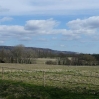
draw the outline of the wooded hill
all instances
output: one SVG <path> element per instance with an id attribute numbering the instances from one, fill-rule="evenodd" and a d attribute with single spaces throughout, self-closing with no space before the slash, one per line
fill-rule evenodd
<path id="1" fill-rule="evenodd" d="M 27 47 L 25 47 L 23 46 L 25 45 L 19 45 L 15 46 L 0 46 L 0 62 L 3 63 L 24 63 L 29 64 L 36 63 L 36 59 L 39 58 L 54 58 L 57 60 L 55 61 L 47 61 L 46 64 L 63 65 L 92 65 L 90 66 L 95 65 L 99 65 L 99 54 L 83 54 L 74 52 L 66 51 L 60 51 L 44 48 Z"/>
<path id="2" fill-rule="evenodd" d="M 68 54 L 78 54 L 76 52 L 66 51 L 62 51 L 54 50 L 46 48 L 42 48 L 30 47 L 25 47 L 22 45 L 17 45 L 19 46 L 23 46 L 25 50 L 31 49 L 35 51 L 48 52 L 55 54 L 61 54 L 59 53 Z M 0 46 L 0 50 L 4 49 L 7 50 L 12 50 L 16 47 L 14 46 Z"/>

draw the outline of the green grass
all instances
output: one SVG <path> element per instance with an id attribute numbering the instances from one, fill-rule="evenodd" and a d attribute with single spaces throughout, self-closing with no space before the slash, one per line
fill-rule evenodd
<path id="1" fill-rule="evenodd" d="M 99 99 L 99 91 L 97 90 L 86 90 L 88 89 L 78 87 L 74 89 L 61 88 L 48 86 L 45 87 L 41 86 L 38 85 L 38 86 L 31 84 L 20 82 L 10 81 L 4 80 L 0 80 L 0 96 L 4 98 L 5 99 Z"/>
<path id="2" fill-rule="evenodd" d="M 36 64 L 7 64 L 3 63 L 5 64 L 0 64 L 0 92 L 0 96 L 5 97 L 7 98 L 5 99 L 99 99 L 99 66 L 64 66 L 54 65 Z M 45 87 L 43 87 L 43 79 L 43 71 L 45 71 Z M 7 67 L 9 68 L 4 68 L 4 76 L 2 80 L 2 69 L 1 67 Z M 15 69 L 8 69 L 10 68 L 17 68 Z M 22 69 L 24 70 L 21 70 Z"/>
<path id="3" fill-rule="evenodd" d="M 36 60 L 37 64 L 45 64 L 45 62 L 49 60 L 54 61 L 56 61 L 56 59 L 52 58 L 39 58 Z"/>
<path id="4" fill-rule="evenodd" d="M 91 88 L 99 86 L 99 67 L 97 66 L 79 66 L 81 67 L 77 66 L 67 66 L 51 65 L 29 64 L 0 64 L 0 67 L 10 67 L 8 68 L 4 68 L 4 75 L 3 79 L 9 79 L 13 80 L 22 81 L 35 84 L 38 85 L 43 85 L 43 72 L 41 71 L 45 71 L 45 85 L 50 86 L 67 87 L 74 87 L 81 86 L 89 88 L 89 87 Z M 10 68 L 17 68 L 15 69 L 8 69 Z M 25 69 L 23 70 L 16 70 L 18 69 Z M 2 76 L 0 72 L 0 77 Z"/>
<path id="5" fill-rule="evenodd" d="M 14 64 L 8 63 L 0 63 L 0 67 L 8 67 L 22 69 L 30 70 L 39 69 L 47 69 L 54 70 L 52 69 L 57 70 L 64 70 L 71 71 L 75 70 L 82 71 L 99 71 L 99 66 L 68 66 L 62 65 L 64 66 L 60 65 L 53 65 L 39 64 L 16 64 L 12 63 Z"/>
<path id="6" fill-rule="evenodd" d="M 84 71 L 86 70 L 79 71 L 75 69 L 76 70 L 67 70 L 51 69 L 40 69 L 30 70 L 32 71 L 28 70 L 19 70 L 11 68 L 12 69 L 8 68 L 4 68 L 3 79 L 8 79 L 20 81 L 24 81 L 30 83 L 43 85 L 43 81 L 45 77 L 45 85 L 50 86 L 66 87 L 69 87 L 67 86 L 72 87 L 76 86 L 80 85 L 78 86 L 83 86 L 87 87 L 89 85 L 93 87 L 94 86 L 96 86 L 96 88 L 99 84 L 99 72 L 97 71 L 98 72 L 92 71 Z M 43 75 L 43 71 L 45 71 L 45 75 Z M 2 77 L 1 73 L 0 76 L 1 77 Z"/>

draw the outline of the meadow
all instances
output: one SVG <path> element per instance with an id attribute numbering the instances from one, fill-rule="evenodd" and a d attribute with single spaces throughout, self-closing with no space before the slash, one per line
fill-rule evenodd
<path id="1" fill-rule="evenodd" d="M 0 64 L 0 79 L 3 80 L 7 80 L 14 81 L 18 82 L 25 83 L 37 86 L 41 86 L 45 88 L 47 87 L 63 89 L 66 88 L 64 89 L 68 90 L 73 93 L 84 93 L 88 92 L 88 94 L 93 95 L 99 95 L 99 66 L 72 66 L 48 65 L 44 64 L 46 60 L 44 59 L 39 59 L 37 64 L 14 64 L 4 63 Z M 82 98 L 85 99 L 93 99 L 95 98 Z M 83 99 L 78 97 L 73 99 Z M 72 97 L 70 98 L 65 98 L 68 99 L 72 99 Z M 40 98 L 39 98 L 37 99 L 42 99 Z M 50 99 L 48 98 L 47 98 L 45 99 Z M 99 98 L 97 98 L 94 99 L 98 99 Z"/>
<path id="2" fill-rule="evenodd" d="M 99 86 L 99 67 L 97 66 L 64 66 L 54 65 L 38 64 L 0 64 L 0 73 L 1 71 L 0 75 L 2 79 L 2 67 L 3 69 L 3 79 L 7 79 L 16 80 L 21 81 L 19 80 L 34 84 L 48 86 L 67 87 L 75 87 L 80 86 L 86 88 L 84 87 L 89 88 L 94 88 L 98 86 Z"/>

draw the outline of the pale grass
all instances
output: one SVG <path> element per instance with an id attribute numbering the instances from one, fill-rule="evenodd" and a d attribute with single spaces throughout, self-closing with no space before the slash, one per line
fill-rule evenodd
<path id="1" fill-rule="evenodd" d="M 2 71 L 2 67 L 8 67 L 8 68 L 4 68 L 6 74 L 5 75 L 5 79 L 9 79 L 20 80 L 27 82 L 31 82 L 32 84 L 32 82 L 36 84 L 43 84 L 43 72 L 41 71 L 45 71 L 45 79 L 46 85 L 64 86 L 68 86 L 66 85 L 73 83 L 77 83 L 77 85 L 81 83 L 82 84 L 86 85 L 87 86 L 86 84 L 97 85 L 99 85 L 99 66 L 68 66 L 54 65 L 38 64 L 17 64 L 4 63 L 0 64 L 0 71 Z M 20 70 L 15 70 L 18 69 L 20 69 Z M 23 69 L 22 72 L 21 69 Z M 10 68 L 14 68 L 12 69 L 11 69 Z M 17 69 L 13 69 L 15 68 L 16 68 Z"/>

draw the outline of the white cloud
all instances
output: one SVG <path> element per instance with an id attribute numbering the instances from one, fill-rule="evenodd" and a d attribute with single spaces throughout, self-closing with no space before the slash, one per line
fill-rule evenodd
<path id="1" fill-rule="evenodd" d="M 60 23 L 52 19 L 42 20 L 28 20 L 24 26 L 16 25 L 0 25 L 0 38 L 5 38 L 2 40 L 13 38 L 15 38 L 19 40 L 31 40 L 31 38 L 35 35 L 42 35 L 53 34 L 57 34 L 55 35 L 59 34 L 63 35 L 63 40 L 74 40 L 81 39 L 82 35 L 89 37 L 91 36 L 94 37 L 99 35 L 98 32 L 99 34 L 99 16 L 93 16 L 95 17 L 91 17 L 84 19 L 79 19 L 70 21 L 66 24 L 68 25 L 70 29 L 65 29 L 67 28 L 62 29 L 56 28 L 58 25 Z M 39 40 L 45 41 L 45 39 L 41 39 Z M 54 39 L 56 39 L 55 37 Z"/>
<path id="2" fill-rule="evenodd" d="M 30 41 L 32 39 L 29 37 L 23 37 L 19 40 L 24 41 Z"/>
<path id="3" fill-rule="evenodd" d="M 45 38 L 39 38 L 38 41 L 42 42 L 46 42 L 49 41 Z"/>
<path id="4" fill-rule="evenodd" d="M 34 30 L 32 31 L 41 30 L 50 30 L 54 28 L 54 27 L 58 25 L 58 22 L 57 22 L 52 19 L 47 19 L 49 20 L 30 20 L 26 22 L 25 29 L 28 30 Z"/>
<path id="5" fill-rule="evenodd" d="M 0 44 L 3 44 L 5 42 L 1 40 L 0 39 Z"/>
<path id="6" fill-rule="evenodd" d="M 59 46 L 64 47 L 66 46 L 62 44 L 62 45 Z"/>
<path id="7" fill-rule="evenodd" d="M 4 12 L 8 12 L 10 10 L 5 7 L 3 9 L 0 5 L 0 14 L 2 14 Z"/>
<path id="8" fill-rule="evenodd" d="M 82 38 L 78 35 L 74 35 L 70 34 L 71 35 L 67 34 L 69 35 L 64 35 L 61 40 L 64 41 L 66 41 L 71 40 L 69 41 L 74 40 L 80 40 Z"/>
<path id="9" fill-rule="evenodd" d="M 99 26 L 99 16 L 92 16 L 94 17 L 90 17 L 86 19 L 81 19 L 83 20 L 79 19 L 73 20 L 67 23 L 67 25 L 70 29 L 73 34 L 83 34 L 88 35 L 97 34 L 99 31 L 98 32 Z"/>
<path id="10" fill-rule="evenodd" d="M 6 34 L 13 33 L 11 34 L 20 33 L 26 32 L 25 31 L 23 26 L 15 25 L 10 25 L 12 26 L 6 25 L 1 25 L 0 28 L 0 33 L 3 34 L 5 34 L 8 33 Z M 2 32 L 3 32 L 4 33 L 2 33 Z"/>
<path id="11" fill-rule="evenodd" d="M 31 39 L 34 35 L 47 34 L 55 34 L 53 32 L 55 27 L 57 26 L 58 22 L 52 19 L 47 19 L 49 20 L 31 20 L 27 21 L 25 25 L 24 26 L 16 25 L 0 25 L 0 34 L 1 38 L 5 38 L 3 40 L 9 39 L 12 38 L 16 38 L 17 39 L 26 41 L 27 40 L 31 40 Z M 44 42 L 44 39 L 43 40 Z"/>
<path id="12" fill-rule="evenodd" d="M 0 19 L 0 22 L 10 21 L 14 19 L 11 17 L 4 17 Z"/>
<path id="13" fill-rule="evenodd" d="M 57 37 L 52 37 L 52 40 L 57 40 Z"/>
<path id="14" fill-rule="evenodd" d="M 59 15 L 64 14 L 79 14 L 75 12 L 83 13 L 87 13 L 85 14 L 89 13 L 89 9 L 90 10 L 92 11 L 90 13 L 92 14 L 93 9 L 95 13 L 95 10 L 97 14 L 98 12 L 97 8 L 98 10 L 99 8 L 99 0 L 93 0 L 95 1 L 91 0 L 0 0 L 0 3 L 2 7 L 1 11 L 3 12 L 4 11 L 4 13 L 1 14 L 6 15 L 29 15 L 42 14 L 46 15 L 51 14 L 57 15 L 55 14 Z M 9 12 L 5 12 L 8 8 L 9 10 Z"/>
<path id="15" fill-rule="evenodd" d="M 66 24 L 72 29 L 76 29 L 77 31 L 78 27 L 80 29 L 94 29 L 99 28 L 99 16 L 92 16 L 94 17 L 90 17 L 86 19 L 82 19 L 81 21 L 81 19 L 77 19 L 69 22 Z"/>

